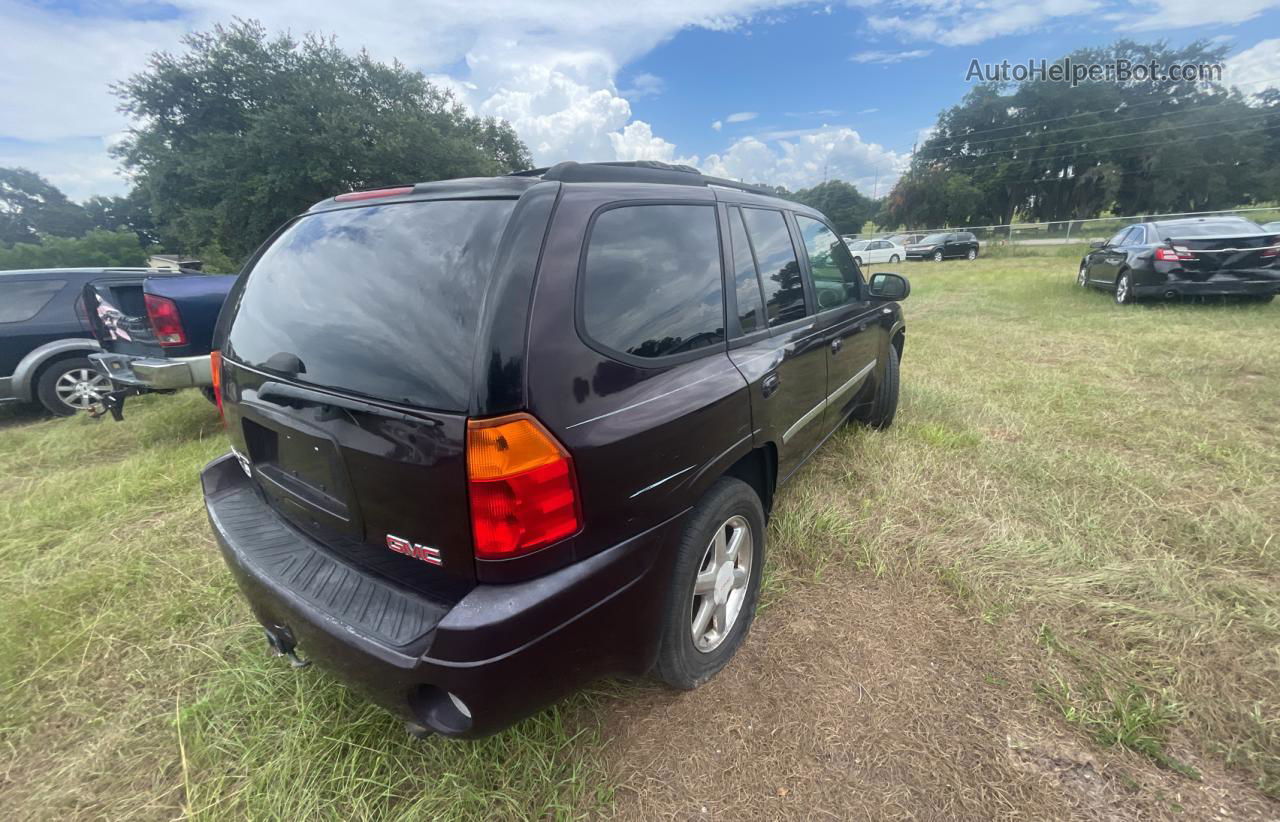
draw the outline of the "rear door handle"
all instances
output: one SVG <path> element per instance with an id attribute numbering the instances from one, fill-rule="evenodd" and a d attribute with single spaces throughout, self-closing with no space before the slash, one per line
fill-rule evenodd
<path id="1" fill-rule="evenodd" d="M 775 373 L 771 373 L 764 378 L 761 385 L 762 396 L 767 398 L 777 391 L 781 383 L 780 377 Z"/>
<path id="2" fill-rule="evenodd" d="M 831 341 L 830 347 L 832 354 L 836 354 L 842 349 L 843 345 L 842 339 L 837 338 Z"/>

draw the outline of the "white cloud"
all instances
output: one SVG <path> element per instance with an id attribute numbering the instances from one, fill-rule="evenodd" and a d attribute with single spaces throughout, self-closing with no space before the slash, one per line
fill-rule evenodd
<path id="1" fill-rule="evenodd" d="M 1220 24 L 1238 24 L 1252 19 L 1269 9 L 1280 8 L 1280 0 L 1217 0 L 1211 3 L 1204 0 L 1148 0 L 1135 4 L 1137 9 L 1124 28 L 1135 31 L 1160 31 L 1171 29 L 1199 27 Z"/>
<path id="2" fill-rule="evenodd" d="M 665 84 L 662 78 L 650 73 L 642 73 L 635 76 L 632 80 L 631 87 L 620 92 L 625 98 L 639 98 L 658 95 L 663 92 Z"/>
<path id="3" fill-rule="evenodd" d="M 874 143 L 865 142 L 855 129 L 837 126 L 796 133 L 794 139 L 769 140 L 766 135 L 749 136 L 739 140 L 724 152 L 706 157 L 701 164 L 703 171 L 714 175 L 751 182 L 763 182 L 785 186 L 793 190 L 813 185 L 825 179 L 842 179 L 851 182 L 867 195 L 887 193 L 906 165 L 907 156 Z"/>
<path id="4" fill-rule="evenodd" d="M 1280 39 L 1271 39 L 1261 41 L 1252 47 L 1230 57 L 1227 61 L 1223 79 L 1227 83 L 1238 86 L 1243 94 L 1253 95 L 1269 87 L 1280 87 Z"/>
<path id="5" fill-rule="evenodd" d="M 26 141 L 0 138 L 0 167 L 25 167 L 40 173 L 72 199 L 82 201 L 96 194 L 122 193 L 126 187 L 126 180 L 119 174 L 117 162 L 107 153 L 114 137 L 58 138 L 51 141 Z"/>
<path id="6" fill-rule="evenodd" d="M 1101 6 L 1101 0 L 1025 0 L 997 5 L 979 3 L 976 7 L 943 0 L 909 0 L 894 7 L 911 12 L 908 16 L 896 15 L 890 16 L 870 15 L 868 22 L 873 31 L 898 35 L 900 39 L 916 42 L 927 41 L 946 46 L 973 45 L 996 37 L 1033 31 L 1058 18 L 1072 17 L 1095 11 Z M 1264 0 L 1226 0 L 1230 2 L 1260 2 Z"/>
<path id="7" fill-rule="evenodd" d="M 723 122 L 720 120 L 716 120 L 712 122 L 711 127 L 714 131 L 718 132 L 722 130 L 723 126 Z"/>
<path id="8" fill-rule="evenodd" d="M 860 63 L 887 64 L 892 64 L 908 60 L 922 58 L 931 54 L 931 50 L 925 49 L 916 49 L 901 51 L 875 51 L 877 50 L 859 52 L 851 56 L 850 60 Z"/>
<path id="9" fill-rule="evenodd" d="M 650 125 L 643 121 L 635 120 L 618 132 L 613 132 L 608 135 L 613 148 L 614 160 L 653 160 L 667 162 L 696 163 L 697 158 L 675 158 L 675 144 L 653 135 Z"/>
<path id="10" fill-rule="evenodd" d="M 739 123 L 749 121 L 758 118 L 758 112 L 750 111 L 734 112 L 724 118 L 727 123 Z"/>
<path id="11" fill-rule="evenodd" d="M 866 115 L 876 113 L 881 110 L 878 108 L 866 108 L 855 113 L 861 115 Z"/>

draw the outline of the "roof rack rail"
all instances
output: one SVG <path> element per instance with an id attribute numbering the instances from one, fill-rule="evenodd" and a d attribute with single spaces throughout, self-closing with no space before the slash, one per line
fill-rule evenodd
<path id="1" fill-rule="evenodd" d="M 705 175 L 692 166 L 654 161 L 628 161 L 581 163 L 566 161 L 552 166 L 513 172 L 508 176 L 539 176 L 543 179 L 565 182 L 635 182 L 698 186 L 717 186 L 769 196 L 777 196 L 773 191 L 731 180 Z"/>

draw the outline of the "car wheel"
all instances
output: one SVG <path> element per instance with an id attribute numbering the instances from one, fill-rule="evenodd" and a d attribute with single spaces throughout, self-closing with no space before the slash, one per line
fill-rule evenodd
<path id="1" fill-rule="evenodd" d="M 932 260 L 939 263 L 943 261 L 944 257 L 942 250 L 936 250 L 932 256 Z"/>
<path id="2" fill-rule="evenodd" d="M 976 260 L 978 253 L 976 249 L 971 248 L 967 253 L 967 259 L 970 261 Z"/>
<path id="3" fill-rule="evenodd" d="M 855 418 L 867 426 L 881 431 L 891 426 L 894 420 L 899 397 L 899 379 L 900 363 L 897 348 L 891 344 L 884 373 L 872 400 L 855 414 Z"/>
<path id="4" fill-rule="evenodd" d="M 110 379 L 95 370 L 92 363 L 85 357 L 76 357 L 57 361 L 45 368 L 38 379 L 36 395 L 41 404 L 52 414 L 60 416 L 70 416 L 81 411 L 88 411 L 101 404 L 106 395 L 112 390 Z"/>
<path id="5" fill-rule="evenodd" d="M 862 267 L 863 263 L 862 258 L 856 256 L 853 258 L 855 263 L 860 267 Z"/>
<path id="6" fill-rule="evenodd" d="M 900 262 L 900 258 L 899 255 L 894 254 L 890 256 L 889 263 L 892 264 L 896 264 Z"/>
<path id="7" fill-rule="evenodd" d="M 1133 286 L 1130 272 L 1126 271 L 1119 276 L 1116 283 L 1116 288 L 1114 296 L 1115 302 L 1120 305 L 1131 305 L 1136 301 L 1133 292 Z"/>
<path id="8" fill-rule="evenodd" d="M 726 477 L 719 480 L 694 508 L 679 540 L 654 672 L 655 677 L 676 688 L 690 690 L 708 681 L 725 666 L 745 638 L 755 615 L 765 552 L 765 528 L 763 508 L 756 492 L 742 480 Z"/>
<path id="9" fill-rule="evenodd" d="M 1077 286 L 1087 289 L 1089 280 L 1088 273 L 1088 269 L 1087 265 L 1082 263 L 1079 270 L 1076 282 Z"/>

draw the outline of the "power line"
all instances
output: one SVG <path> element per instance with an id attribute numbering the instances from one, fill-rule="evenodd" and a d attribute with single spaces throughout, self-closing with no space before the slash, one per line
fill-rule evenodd
<path id="1" fill-rule="evenodd" d="M 1178 138 L 1120 147 L 1125 150 L 1176 145 L 1211 138 L 1230 136 L 1237 136 L 1253 132 L 1264 132 L 1280 127 L 1280 123 L 1273 125 L 1255 125 L 1232 131 L 1219 131 L 1212 134 Z M 1017 162 L 1018 158 L 1008 158 L 992 163 L 975 163 L 957 164 L 951 171 L 964 172 L 985 168 L 994 168 L 1009 162 Z M 1077 158 L 1077 152 L 1044 156 L 1030 156 L 1024 159 L 1028 162 L 1045 162 L 1056 160 Z M 946 158 L 934 158 L 938 160 L 952 159 L 960 161 L 968 159 L 982 159 L 995 154 L 1008 152 L 991 152 L 985 155 L 978 155 L 971 158 L 960 157 Z M 1032 148 L 1021 148 L 1015 150 L 1030 153 Z M 1090 142 L 1090 140 L 1072 141 L 1075 142 Z"/>
<path id="2" fill-rule="evenodd" d="M 1010 129 L 1022 128 L 1081 117 L 1100 114 L 1115 113 L 1123 108 L 1128 109 L 1134 109 L 1150 105 L 1168 103 L 1167 99 L 1143 101 L 1109 108 L 1076 113 L 1050 118 L 1016 123 L 968 132 L 964 135 L 950 138 L 942 144 L 967 142 L 970 136 L 995 132 Z M 1276 82 L 1280 81 L 1280 77 L 1272 77 L 1231 85 L 1237 87 Z M 1223 101 L 1211 105 L 1222 105 L 1233 101 Z"/>

